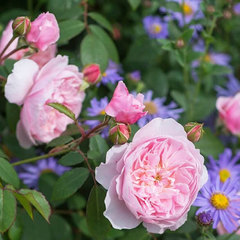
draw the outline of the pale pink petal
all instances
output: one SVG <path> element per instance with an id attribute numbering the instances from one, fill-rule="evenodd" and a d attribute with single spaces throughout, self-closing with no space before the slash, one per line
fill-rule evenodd
<path id="1" fill-rule="evenodd" d="M 23 104 L 24 100 L 28 94 L 33 85 L 35 77 L 39 69 L 38 65 L 33 61 L 28 59 L 22 59 L 14 64 L 13 73 L 12 73 L 8 76 L 7 83 L 5 86 L 5 97 L 7 98 L 9 102 L 14 103 L 19 105 Z"/>
<path id="2" fill-rule="evenodd" d="M 97 167 L 95 171 L 96 175 L 96 180 L 106 189 L 108 189 L 110 185 L 112 180 L 118 173 L 117 169 L 116 168 L 117 163 L 119 162 L 126 149 L 128 145 L 127 143 L 123 145 L 120 145 L 114 146 L 107 152 L 106 159 L 106 163 L 100 163 L 102 164 L 98 167 Z"/>
<path id="3" fill-rule="evenodd" d="M 23 126 L 21 121 L 19 121 L 17 125 L 16 134 L 18 140 L 21 147 L 22 146 L 24 148 L 29 148 L 34 144 L 36 143 L 34 142 L 32 142 L 29 136 L 26 131 L 26 130 Z"/>
<path id="4" fill-rule="evenodd" d="M 126 206 L 124 202 L 124 201 L 119 200 L 116 191 L 116 182 L 113 180 L 108 191 L 105 199 L 106 211 L 104 212 L 104 216 L 111 222 L 112 226 L 116 229 L 129 229 L 137 227 L 140 223 L 141 221 L 137 219 L 134 217 Z"/>

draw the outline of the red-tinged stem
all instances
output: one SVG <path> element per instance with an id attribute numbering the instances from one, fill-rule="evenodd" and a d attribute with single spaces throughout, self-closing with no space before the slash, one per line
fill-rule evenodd
<path id="1" fill-rule="evenodd" d="M 2 57 L 4 53 L 5 53 L 8 48 L 16 38 L 16 36 L 13 36 L 9 41 L 5 47 L 0 54 L 0 62 L 3 60 Z"/>
<path id="2" fill-rule="evenodd" d="M 30 46 L 24 46 L 20 47 L 16 49 L 13 50 L 6 55 L 0 60 L 3 61 L 8 58 L 13 54 L 23 49 L 25 49 L 29 47 Z"/>
<path id="3" fill-rule="evenodd" d="M 83 4 L 84 8 L 84 12 L 83 17 L 84 15 L 84 21 L 85 27 L 88 33 L 90 33 L 90 30 L 88 24 L 88 0 L 83 0 L 81 3 L 82 6 Z"/>

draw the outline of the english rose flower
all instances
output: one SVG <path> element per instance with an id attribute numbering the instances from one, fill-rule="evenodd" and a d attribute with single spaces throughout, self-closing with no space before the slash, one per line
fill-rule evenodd
<path id="1" fill-rule="evenodd" d="M 106 114 L 112 117 L 114 117 L 117 122 L 120 122 L 128 124 L 133 124 L 139 120 L 139 119 L 147 114 L 147 112 L 142 112 L 145 107 L 143 103 L 144 95 L 139 93 L 135 98 L 132 94 L 129 94 L 129 92 L 125 85 L 122 81 L 119 81 L 117 86 L 114 92 L 113 97 L 107 106 L 105 110 Z"/>
<path id="2" fill-rule="evenodd" d="M 206 182 L 208 177 L 206 169 L 204 165 L 204 158 L 200 155 L 200 151 L 189 141 L 183 127 L 172 119 L 167 119 L 155 118 L 136 133 L 131 143 L 113 147 L 107 152 L 106 161 L 96 168 L 96 180 L 108 190 L 105 200 L 106 209 L 104 215 L 111 223 L 114 228 L 119 229 L 128 229 L 135 228 L 142 222 L 149 232 L 156 233 L 163 233 L 166 229 L 175 230 L 185 223 L 187 218 L 187 214 L 200 189 Z"/>
<path id="3" fill-rule="evenodd" d="M 56 42 L 59 38 L 59 29 L 57 21 L 54 15 L 48 12 L 47 13 L 43 13 L 38 16 L 31 24 L 31 29 L 29 33 L 28 33 L 26 37 L 28 42 L 32 43 L 33 45 L 42 51 L 44 51 L 52 44 L 56 43 Z"/>
<path id="4" fill-rule="evenodd" d="M 12 26 L 13 20 L 11 20 L 7 25 L 5 29 L 2 34 L 0 42 L 0 53 L 2 52 L 5 47 L 11 39 L 13 37 L 13 33 Z M 24 53 L 29 50 L 23 49 L 11 55 L 9 58 L 16 60 L 20 60 L 24 55 Z M 19 38 L 16 38 L 8 48 L 5 52 L 3 56 L 7 55 L 9 53 L 17 47 L 18 41 Z M 1 62 L 0 64 L 2 64 Z"/>
<path id="5" fill-rule="evenodd" d="M 231 97 L 220 97 L 218 98 L 216 103 L 216 107 L 219 112 L 219 115 L 220 117 L 223 121 L 225 125 L 229 130 L 232 134 L 236 135 L 240 135 L 240 120 L 239 122 L 240 116 L 240 93 L 237 93 L 235 96 Z"/>
<path id="6" fill-rule="evenodd" d="M 20 116 L 20 120 L 17 126 L 17 137 L 21 146 L 26 148 L 39 143 L 46 143 L 59 136 L 73 120 L 49 106 L 47 104 L 52 102 L 56 102 L 64 105 L 74 112 L 77 117 L 81 110 L 83 100 L 85 95 L 83 91 L 79 91 L 83 80 L 83 74 L 79 72 L 77 66 L 72 65 L 68 65 L 68 57 L 58 55 L 57 57 L 52 59 L 39 70 L 39 66 L 32 60 L 26 59 L 21 60 L 14 64 L 13 73 L 9 75 L 5 89 L 5 95 L 9 102 L 18 104 L 19 105 L 23 104 Z"/>

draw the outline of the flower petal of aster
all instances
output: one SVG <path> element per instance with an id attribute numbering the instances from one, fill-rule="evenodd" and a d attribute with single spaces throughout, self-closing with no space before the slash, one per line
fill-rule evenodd
<path id="1" fill-rule="evenodd" d="M 95 172 L 96 174 L 96 180 L 106 189 L 108 189 L 113 179 L 117 174 L 118 173 L 116 167 L 117 164 L 121 158 L 125 151 L 128 145 L 127 142 L 126 144 L 117 146 L 113 146 L 107 153 L 106 158 L 106 163 L 100 163 L 102 164 L 98 167 L 97 167 Z"/>
<path id="2" fill-rule="evenodd" d="M 112 225 L 115 229 L 129 229 L 137 227 L 140 223 L 141 221 L 137 219 L 136 218 L 129 210 L 126 206 L 123 201 L 119 200 L 116 190 L 116 182 L 113 180 L 110 187 L 108 191 L 105 199 L 106 211 L 104 212 L 104 216 L 109 219 Z"/>
<path id="3" fill-rule="evenodd" d="M 11 73 L 8 77 L 7 82 L 5 86 L 5 96 L 8 100 L 10 103 L 14 103 L 18 105 L 24 104 L 23 103 L 25 98 L 29 92 L 34 82 L 34 77 L 37 73 L 39 69 L 38 65 L 33 61 L 28 59 L 22 59 L 14 64 L 13 73 Z"/>

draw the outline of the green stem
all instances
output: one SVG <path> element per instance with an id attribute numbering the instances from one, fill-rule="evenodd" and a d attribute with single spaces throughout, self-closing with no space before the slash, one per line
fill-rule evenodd
<path id="1" fill-rule="evenodd" d="M 13 36 L 9 41 L 5 47 L 0 54 L 0 62 L 3 60 L 2 57 L 4 53 L 5 53 L 8 48 L 13 42 L 16 38 L 16 37 L 14 34 Z"/>
<path id="2" fill-rule="evenodd" d="M 192 240 L 191 235 L 189 233 L 185 233 L 185 235 L 188 240 Z"/>
<path id="3" fill-rule="evenodd" d="M 19 162 L 12 163 L 12 166 L 16 166 L 19 165 L 33 162 L 43 159 L 55 156 L 64 154 L 70 151 L 72 149 L 68 148 L 70 149 L 67 149 L 57 152 L 50 153 L 35 157 L 23 160 L 17 161 Z"/>

